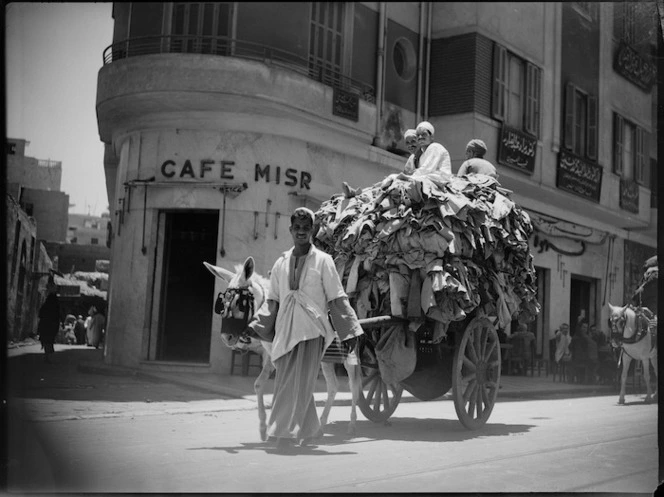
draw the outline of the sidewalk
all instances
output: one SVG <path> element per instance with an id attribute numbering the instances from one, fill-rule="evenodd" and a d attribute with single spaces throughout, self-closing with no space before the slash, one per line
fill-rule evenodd
<path id="1" fill-rule="evenodd" d="M 157 409 L 156 403 L 161 403 L 162 408 L 183 409 L 196 405 L 196 409 L 210 409 L 214 403 L 214 410 L 242 410 L 255 408 L 256 397 L 253 386 L 256 376 L 223 375 L 206 372 L 195 373 L 167 372 L 115 366 L 104 363 L 102 351 L 80 346 L 69 346 L 57 344 L 53 364 L 44 364 L 39 345 L 35 343 L 23 343 L 8 347 L 8 372 L 22 375 L 20 380 L 26 392 L 21 397 L 28 398 L 50 387 L 48 399 L 38 401 L 43 405 L 51 406 L 57 399 L 83 401 L 110 401 L 119 409 L 125 403 L 142 401 L 142 409 Z M 540 399 L 581 396 L 608 395 L 617 395 L 617 391 L 610 386 L 594 385 L 583 385 L 554 382 L 552 375 L 546 375 L 544 371 L 538 376 L 536 370 L 534 376 L 501 376 L 498 402 L 525 399 Z M 351 396 L 346 376 L 339 376 L 339 390 L 335 399 L 335 405 L 351 405 Z M 315 394 L 316 406 L 323 407 L 327 397 L 325 380 L 320 373 Z M 271 404 L 274 380 L 267 380 L 265 402 Z M 404 390 L 401 402 L 421 402 Z M 440 399 L 451 399 L 451 390 Z"/>
<path id="2" fill-rule="evenodd" d="M 120 368 L 99 362 L 84 362 L 79 365 L 79 370 L 90 373 L 110 375 L 125 374 L 169 383 L 192 389 L 214 393 L 224 396 L 256 401 L 253 384 L 256 376 L 224 375 L 209 373 L 175 373 L 148 371 L 139 369 Z M 553 381 L 553 376 L 542 370 L 539 376 L 536 370 L 533 375 L 523 376 L 501 375 L 498 400 L 507 399 L 511 400 L 573 396 L 614 395 L 619 394 L 613 387 L 604 385 L 584 385 Z M 352 400 L 346 376 L 339 376 L 339 390 L 335 398 L 335 405 L 350 405 Z M 317 406 L 324 407 L 327 395 L 326 384 L 321 372 L 318 379 L 317 386 L 314 396 Z M 267 381 L 265 398 L 267 402 L 271 402 L 274 380 Z M 404 390 L 400 402 L 420 402 L 420 400 Z M 451 390 L 440 399 L 452 398 Z"/>

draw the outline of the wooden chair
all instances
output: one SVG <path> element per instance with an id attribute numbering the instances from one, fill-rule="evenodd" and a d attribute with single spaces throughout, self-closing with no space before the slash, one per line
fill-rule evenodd
<path id="1" fill-rule="evenodd" d="M 508 360 L 508 373 L 513 375 L 516 368 L 524 375 L 526 375 L 529 368 L 532 370 L 534 355 L 534 340 L 527 342 L 527 338 L 516 336 L 510 338 L 510 342 L 513 347 L 510 352 L 510 356 Z"/>
<path id="2" fill-rule="evenodd" d="M 552 367 L 552 376 L 554 383 L 557 377 L 560 382 L 568 382 L 568 369 L 569 361 L 565 361 L 561 360 L 558 364 L 553 360 Z"/>

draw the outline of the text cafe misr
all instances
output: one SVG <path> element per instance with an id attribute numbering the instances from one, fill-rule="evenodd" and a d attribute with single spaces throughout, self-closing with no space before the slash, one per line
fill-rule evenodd
<path id="1" fill-rule="evenodd" d="M 179 163 L 170 159 L 163 162 L 159 170 L 162 177 L 166 179 L 173 179 L 210 180 L 214 179 L 231 180 L 235 179 L 236 165 L 235 161 L 203 159 L 198 162 L 187 159 Z M 262 165 L 257 163 L 254 167 L 254 181 L 272 182 L 286 186 L 296 186 L 302 189 L 310 189 L 312 178 L 311 173 L 293 168 L 287 168 L 271 165 Z"/>

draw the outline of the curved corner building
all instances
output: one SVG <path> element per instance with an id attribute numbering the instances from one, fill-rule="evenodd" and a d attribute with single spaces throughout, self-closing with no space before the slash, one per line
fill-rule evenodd
<path id="1" fill-rule="evenodd" d="M 529 212 L 537 231 L 530 241 L 537 267 L 542 315 L 532 326 L 537 336 L 537 354 L 548 357 L 550 333 L 561 324 L 582 315 L 599 324 L 606 323 L 606 302 L 623 302 L 637 284 L 642 263 L 656 251 L 656 212 L 649 188 L 657 165 L 656 84 L 648 71 L 652 71 L 657 36 L 636 38 L 646 17 L 629 14 L 642 3 L 510 3 L 359 2 L 355 3 L 168 2 L 162 3 L 113 3 L 114 35 L 98 77 L 97 109 L 100 138 L 105 144 L 105 172 L 112 219 L 112 250 L 108 324 L 105 357 L 107 362 L 139 368 L 230 373 L 231 353 L 219 340 L 220 319 L 213 311 L 214 299 L 224 286 L 203 268 L 203 261 L 232 269 L 252 254 L 258 272 L 265 276 L 280 253 L 290 247 L 289 214 L 298 205 L 316 209 L 346 182 L 365 187 L 403 168 L 407 158 L 402 133 L 426 118 L 436 127 L 435 138 L 449 150 L 455 173 L 463 161 L 467 141 L 481 137 L 490 149 L 486 157 L 498 167 L 502 186 L 514 191 L 513 198 Z"/>

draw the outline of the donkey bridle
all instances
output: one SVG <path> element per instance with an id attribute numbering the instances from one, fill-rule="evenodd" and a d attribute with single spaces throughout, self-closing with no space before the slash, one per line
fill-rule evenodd
<path id="1" fill-rule="evenodd" d="M 217 297 L 214 308 L 214 312 L 221 315 L 223 326 L 229 328 L 233 331 L 238 330 L 237 334 L 232 332 L 228 334 L 232 334 L 240 335 L 240 340 L 242 340 L 242 332 L 253 317 L 255 309 L 255 299 L 253 293 L 247 288 L 229 288 L 224 292 L 220 292 Z M 241 317 L 234 317 L 231 311 L 235 306 L 242 315 Z"/>
<path id="2" fill-rule="evenodd" d="M 629 308 L 635 312 L 635 332 L 632 338 L 626 339 L 623 336 L 626 321 L 625 310 L 623 310 L 615 317 L 612 316 L 609 320 L 611 328 L 611 337 L 617 344 L 633 344 L 639 342 L 649 334 L 649 327 L 644 321 L 651 319 L 652 315 L 648 316 L 643 308 L 637 308 L 630 305 Z M 619 329 L 622 331 L 613 331 Z"/>

